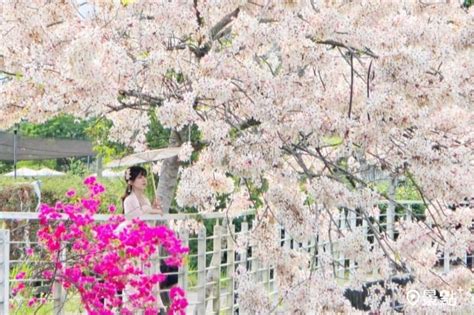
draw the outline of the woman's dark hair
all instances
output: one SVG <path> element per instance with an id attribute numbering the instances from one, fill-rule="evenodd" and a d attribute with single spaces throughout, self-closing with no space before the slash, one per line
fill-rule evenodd
<path id="1" fill-rule="evenodd" d="M 129 181 L 134 181 L 137 177 L 141 175 L 145 177 L 147 176 L 147 172 L 146 169 L 140 166 L 132 166 L 128 168 L 127 168 L 124 175 L 125 181 L 127 185 L 125 193 L 122 197 L 122 207 L 124 204 L 124 200 L 130 195 L 132 191 L 132 187 L 129 183 Z"/>

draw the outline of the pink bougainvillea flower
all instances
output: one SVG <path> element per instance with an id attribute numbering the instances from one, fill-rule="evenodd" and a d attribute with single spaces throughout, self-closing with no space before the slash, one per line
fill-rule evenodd
<path id="1" fill-rule="evenodd" d="M 32 297 L 34 298 L 29 299 L 27 305 L 29 306 L 27 307 L 32 307 L 34 305 L 38 302 L 38 299 L 36 297 Z"/>
<path id="2" fill-rule="evenodd" d="M 49 280 L 53 278 L 53 272 L 50 270 L 45 270 L 44 272 L 43 270 L 42 276 L 47 280 Z"/>
<path id="3" fill-rule="evenodd" d="M 96 182 L 96 178 L 95 176 L 91 176 L 84 179 L 84 184 L 88 186 L 94 185 Z"/>
<path id="4" fill-rule="evenodd" d="M 167 278 L 161 273 L 148 274 L 144 267 L 149 264 L 150 256 L 157 252 L 160 245 L 167 251 L 169 257 L 166 262 L 174 266 L 182 266 L 183 256 L 190 250 L 183 246 L 173 231 L 164 226 L 149 226 L 146 222 L 136 219 L 130 222 L 122 215 L 113 216 L 106 221 L 96 222 L 92 216 L 100 210 L 101 196 L 106 190 L 93 176 L 83 181 L 88 190 L 88 196 L 78 199 L 71 199 L 71 204 L 57 203 L 54 208 L 43 204 L 40 209 L 40 228 L 37 234 L 41 245 L 48 253 L 55 266 L 55 271 L 47 270 L 43 271 L 43 278 L 60 282 L 66 290 L 73 289 L 79 293 L 82 303 L 89 314 L 113 314 L 113 308 L 122 308 L 121 314 L 134 314 L 138 309 L 148 314 L 157 314 L 155 290 Z M 183 289 L 176 288 L 173 292 L 172 314 L 179 314 L 187 305 Z M 132 306 L 123 307 L 122 302 L 117 293 L 127 290 Z M 64 265 L 61 259 L 61 251 L 67 248 L 70 252 L 69 257 L 78 257 Z M 108 205 L 110 213 L 116 212 L 116 205 Z M 20 291 L 20 287 L 15 289 L 16 293 Z"/>
<path id="5" fill-rule="evenodd" d="M 26 275 L 26 273 L 24 272 L 19 272 L 15 277 L 15 279 L 20 280 L 20 279 L 24 279 Z"/>
<path id="6" fill-rule="evenodd" d="M 12 295 L 15 296 L 19 293 L 23 291 L 24 290 L 26 286 L 25 287 L 25 283 L 22 282 L 12 288 Z"/>
<path id="7" fill-rule="evenodd" d="M 66 192 L 66 196 L 70 198 L 74 197 L 76 195 L 76 191 L 74 189 L 70 189 Z"/>

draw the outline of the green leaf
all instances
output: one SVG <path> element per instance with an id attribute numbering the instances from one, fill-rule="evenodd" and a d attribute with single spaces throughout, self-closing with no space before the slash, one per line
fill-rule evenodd
<path id="1" fill-rule="evenodd" d="M 149 51 L 144 51 L 140 53 L 139 53 L 137 57 L 137 59 L 142 60 L 144 60 L 149 57 L 150 53 Z"/>
<path id="2" fill-rule="evenodd" d="M 343 139 L 341 137 L 337 136 L 325 136 L 327 137 L 323 137 L 322 140 L 325 144 L 332 146 L 337 146 L 343 143 Z"/>
<path id="3" fill-rule="evenodd" d="M 121 2 L 122 6 L 127 7 L 129 5 L 134 3 L 136 1 L 134 0 L 121 0 Z"/>

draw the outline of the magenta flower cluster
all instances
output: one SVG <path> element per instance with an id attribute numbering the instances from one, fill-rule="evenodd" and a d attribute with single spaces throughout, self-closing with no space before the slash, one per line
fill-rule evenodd
<path id="1" fill-rule="evenodd" d="M 159 283 L 165 280 L 165 275 L 158 273 L 153 274 L 147 271 L 151 257 L 157 255 L 160 247 L 166 250 L 169 256 L 164 262 L 171 266 L 181 266 L 188 248 L 183 246 L 173 231 L 164 226 L 152 226 L 138 219 L 129 222 L 121 215 L 114 215 L 108 221 L 98 222 L 93 219 L 100 206 L 100 195 L 106 190 L 94 177 L 88 177 L 84 181 L 89 193 L 83 198 L 76 196 L 75 190 L 69 190 L 67 195 L 70 199 L 68 203 L 57 203 L 53 206 L 43 204 L 40 209 L 40 228 L 38 235 L 40 243 L 47 251 L 53 263 L 52 268 L 44 271 L 43 276 L 61 283 L 64 288 L 73 289 L 79 293 L 84 307 L 89 314 L 105 315 L 118 313 L 123 314 L 133 314 L 140 310 L 147 314 L 155 314 L 159 312 L 157 290 Z M 168 314 L 184 314 L 188 304 L 183 289 L 176 287 L 170 291 L 170 299 L 172 303 L 168 308 Z M 62 251 L 67 251 L 68 260 L 63 261 Z M 111 212 L 115 212 L 115 205 L 107 207 Z"/>

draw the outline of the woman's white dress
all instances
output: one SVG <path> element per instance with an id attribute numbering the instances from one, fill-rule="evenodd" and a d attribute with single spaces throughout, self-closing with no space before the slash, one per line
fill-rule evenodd
<path id="1" fill-rule="evenodd" d="M 152 206 L 150 202 L 147 198 L 144 198 L 144 204 L 140 204 L 140 202 L 136 194 L 133 191 L 130 195 L 125 198 L 124 203 L 124 214 L 127 220 L 117 227 L 118 230 L 120 230 L 134 218 L 139 218 L 146 214 L 152 213 Z M 149 275 L 156 273 L 160 273 L 160 269 L 159 254 L 157 253 L 150 258 L 151 267 L 147 267 L 143 266 L 143 269 L 145 269 L 145 273 Z M 164 305 L 160 297 L 158 286 L 155 293 L 155 297 L 157 297 L 158 305 L 162 308 L 164 308 Z M 124 294 L 124 300 L 126 300 L 126 297 L 132 293 L 133 288 L 126 288 Z"/>

